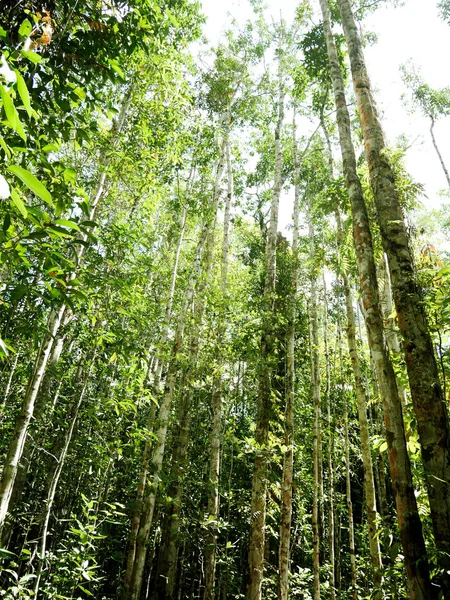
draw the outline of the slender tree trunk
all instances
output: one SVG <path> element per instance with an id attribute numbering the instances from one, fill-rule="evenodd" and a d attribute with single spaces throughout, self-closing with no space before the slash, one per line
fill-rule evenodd
<path id="1" fill-rule="evenodd" d="M 36 358 L 31 376 L 29 380 L 21 410 L 16 421 L 16 426 L 9 446 L 0 484 L 0 532 L 3 527 L 7 513 L 10 509 L 10 501 L 19 465 L 26 439 L 30 422 L 33 416 L 36 401 L 54 342 L 58 333 L 66 308 L 65 304 L 51 311 L 47 323 L 47 332 L 44 336 Z M 102 153 L 99 161 L 102 167 L 102 171 L 95 189 L 91 198 L 90 220 L 94 220 L 99 203 L 104 193 L 108 171 L 112 160 L 111 148 L 107 147 L 110 154 Z M 114 144 L 121 132 L 132 97 L 133 88 L 131 84 L 129 90 L 126 95 L 120 112 L 112 127 L 110 134 L 110 141 Z M 85 250 L 84 245 L 80 245 L 77 250 L 78 266 L 82 261 Z M 80 236 L 86 241 L 84 234 Z"/>
<path id="2" fill-rule="evenodd" d="M 184 477 L 188 451 L 189 434 L 193 405 L 194 390 L 193 386 L 200 345 L 200 338 L 205 304 L 204 301 L 205 293 L 210 282 L 215 236 L 215 221 L 209 233 L 206 243 L 204 265 L 205 275 L 199 287 L 193 310 L 191 338 L 189 348 L 188 365 L 183 371 L 180 387 L 181 396 L 178 411 L 178 426 L 174 437 L 175 443 L 170 474 L 170 484 L 167 495 L 172 499 L 169 511 L 166 516 L 163 542 L 158 562 L 157 600 L 175 600 L 179 542 L 178 538 L 184 486 Z"/>
<path id="3" fill-rule="evenodd" d="M 176 378 L 179 369 L 178 356 L 183 347 L 184 335 L 188 313 L 193 303 L 196 287 L 202 272 L 202 261 L 207 242 L 215 223 L 220 189 L 220 183 L 224 168 L 224 157 L 222 152 L 218 162 L 212 200 L 210 206 L 210 214 L 205 218 L 197 247 L 193 268 L 185 293 L 184 305 L 180 313 L 171 354 L 164 391 L 159 410 L 156 431 L 156 440 L 153 447 L 149 470 L 151 478 L 148 487 L 148 491 L 143 503 L 135 550 L 135 559 L 129 585 L 125 590 L 125 598 L 128 593 L 131 600 L 139 600 L 142 584 L 147 551 L 147 544 L 152 524 L 159 478 L 164 456 L 166 438 L 170 411 L 174 394 Z"/>
<path id="4" fill-rule="evenodd" d="M 324 21 L 324 27 L 337 112 L 337 119 L 345 179 L 348 191 L 352 211 L 353 233 L 362 301 L 364 305 L 369 342 L 374 359 L 377 377 L 384 406 L 385 422 L 391 475 L 396 499 L 397 513 L 411 598 L 416 600 L 434 597 L 434 591 L 430 582 L 428 565 L 420 518 L 418 513 L 405 437 L 401 402 L 398 392 L 394 370 L 385 344 L 372 242 L 367 211 L 361 184 L 357 173 L 355 153 L 351 137 L 350 120 L 345 95 L 345 90 L 330 23 L 329 8 L 326 0 L 320 0 Z"/>
<path id="5" fill-rule="evenodd" d="M 7 404 L 11 388 L 12 382 L 17 366 L 20 355 L 20 351 L 17 351 L 13 362 L 10 371 L 6 385 L 4 390 L 2 402 L 0 406 L 0 416 L 4 406 Z"/>
<path id="6" fill-rule="evenodd" d="M 226 300 L 228 265 L 230 219 L 233 194 L 233 175 L 231 159 L 230 138 L 230 119 L 229 108 L 228 112 L 226 136 L 225 140 L 227 163 L 227 191 L 224 214 L 221 265 L 221 299 L 222 307 L 219 318 L 220 322 L 218 334 L 218 344 L 216 366 L 216 372 L 213 379 L 212 408 L 212 424 L 210 438 L 208 509 L 209 530 L 207 534 L 205 553 L 205 583 L 204 600 L 215 600 L 215 580 L 217 540 L 219 509 L 219 486 L 222 416 L 222 391 L 223 345 L 222 341 L 226 333 Z"/>
<path id="7" fill-rule="evenodd" d="M 388 268 L 386 261 L 386 256 L 384 253 L 380 262 L 378 271 L 379 275 L 381 305 L 384 318 L 386 339 L 390 352 L 395 356 L 399 356 L 401 352 L 401 348 L 396 329 L 396 319 L 392 316 L 393 310 L 392 292 Z M 400 380 L 397 376 L 397 383 L 400 397 L 405 405 L 407 402 L 407 392 Z"/>
<path id="8" fill-rule="evenodd" d="M 156 400 L 159 396 L 160 381 L 163 365 L 163 357 L 161 355 L 155 365 L 153 372 L 153 381 L 150 382 L 151 374 L 150 357 L 148 363 L 148 370 L 145 383 L 146 387 L 151 388 L 151 392 L 154 396 L 151 403 L 147 424 L 147 437 L 144 449 L 142 465 L 139 480 L 135 506 L 132 519 L 124 580 L 124 587 L 127 591 L 129 588 L 134 566 L 136 549 L 136 544 L 139 528 L 143 502 L 146 486 L 152 442 L 150 438 L 153 428 L 156 416 Z M 182 213 L 180 230 L 172 271 L 171 284 L 164 316 L 163 324 L 160 339 L 161 352 L 163 352 L 167 343 L 169 328 L 172 312 L 179 261 L 184 235 L 187 217 L 187 202 Z"/>
<path id="9" fill-rule="evenodd" d="M 46 548 L 47 544 L 48 528 L 54 501 L 59 481 L 66 459 L 81 405 L 85 396 L 89 379 L 94 363 L 94 358 L 92 358 L 84 376 L 77 404 L 73 409 L 71 421 L 65 439 L 56 467 L 51 478 L 47 494 L 46 503 L 45 514 L 42 527 L 39 562 L 34 588 L 35 599 L 39 598 L 39 592 L 40 582 L 45 560 Z"/>
<path id="10" fill-rule="evenodd" d="M 319 331 L 317 303 L 316 269 L 315 264 L 315 248 L 313 220 L 310 202 L 308 210 L 311 274 L 310 311 L 310 350 L 311 382 L 314 410 L 313 441 L 313 499 L 312 520 L 313 542 L 313 564 L 314 586 L 314 600 L 320 600 L 320 485 L 321 454 L 319 450 L 321 411 L 321 401 L 319 351 Z"/>
<path id="11" fill-rule="evenodd" d="M 298 247 L 300 200 L 298 183 L 299 179 L 300 164 L 298 158 L 295 122 L 295 112 L 293 122 L 294 175 L 294 200 L 292 254 L 292 291 L 290 301 L 290 311 L 287 338 L 287 350 L 286 397 L 284 427 L 284 444 L 286 448 L 283 459 L 283 467 L 280 516 L 280 535 L 278 565 L 279 573 L 278 600 L 288 600 L 289 594 L 289 569 L 292 510 L 294 451 L 294 410 L 295 388 L 295 343 L 296 321 L 296 308 L 298 277 Z"/>
<path id="12" fill-rule="evenodd" d="M 355 546 L 354 524 L 353 511 L 353 505 L 351 495 L 351 476 L 350 461 L 349 442 L 348 419 L 348 402 L 344 391 L 345 398 L 344 429 L 345 462 L 346 464 L 346 497 L 348 521 L 349 533 L 349 548 L 350 554 L 351 576 L 352 600 L 358 600 L 357 581 L 356 553 Z"/>
<path id="13" fill-rule="evenodd" d="M 375 598 L 381 598 L 382 568 L 382 561 L 377 524 L 376 497 L 373 466 L 370 441 L 370 433 L 367 415 L 367 401 L 361 370 L 361 366 L 356 341 L 356 325 L 351 288 L 348 276 L 344 268 L 341 273 L 343 283 L 346 309 L 347 326 L 346 330 L 348 349 L 352 367 L 355 387 L 355 392 L 357 403 L 361 450 L 364 474 L 364 482 L 366 498 L 366 508 L 368 524 L 369 544 L 372 569 L 372 578 L 375 591 Z M 337 201 L 334 208 L 337 230 L 337 246 L 338 262 L 344 251 L 344 237 L 340 212 Z M 333 181 L 334 178 L 334 170 L 331 146 L 327 128 L 322 124 L 327 143 L 330 163 L 330 174 Z"/>
<path id="14" fill-rule="evenodd" d="M 193 406 L 193 390 L 189 388 L 189 374 L 186 374 L 185 388 L 182 393 L 181 404 L 179 408 L 178 425 L 175 429 L 174 439 L 176 445 L 172 457 L 172 466 L 170 472 L 170 484 L 167 490 L 167 495 L 170 500 L 170 506 L 166 508 L 162 534 L 162 545 L 159 552 L 156 587 L 156 600 L 175 600 L 176 584 L 176 579 L 178 560 L 180 518 L 184 486 L 185 470 L 188 454 L 189 433 Z"/>
<path id="15" fill-rule="evenodd" d="M 330 599 L 335 600 L 336 596 L 335 583 L 335 520 L 334 491 L 334 435 L 331 412 L 331 385 L 330 362 L 330 356 L 328 338 L 328 314 L 327 291 L 325 276 L 325 272 L 323 270 L 324 308 L 324 338 L 326 369 L 326 380 L 325 401 L 327 413 L 327 432 L 328 442 L 327 446 L 328 464 L 328 535 L 329 557 L 329 571 Z"/>
<path id="16" fill-rule="evenodd" d="M 272 372 L 273 327 L 276 275 L 276 254 L 279 205 L 282 183 L 282 165 L 281 132 L 284 115 L 284 91 L 281 61 L 281 35 L 280 37 L 280 57 L 278 77 L 278 116 L 275 131 L 275 169 L 269 229 L 267 237 L 265 260 L 266 270 L 263 297 L 264 309 L 261 340 L 261 364 L 259 376 L 258 401 L 255 435 L 258 448 L 255 454 L 252 483 L 251 502 L 251 522 L 249 546 L 249 581 L 247 593 L 248 600 L 261 600 L 264 565 L 266 504 L 268 460 L 268 439 L 272 409 Z"/>
<path id="17" fill-rule="evenodd" d="M 370 177 L 384 249 L 388 257 L 394 298 L 400 331 L 402 335 L 412 400 L 418 429 L 436 545 L 440 551 L 440 564 L 443 570 L 443 590 L 446 598 L 450 598 L 450 577 L 447 573 L 450 567 L 450 439 L 446 400 L 443 396 L 433 347 L 420 292 L 417 285 L 413 260 L 403 213 L 400 205 L 393 172 L 386 153 L 383 132 L 372 93 L 365 63 L 361 42 L 349 0 L 338 0 L 349 52 L 354 88 L 360 116 Z"/>
<path id="18" fill-rule="evenodd" d="M 35 403 L 55 337 L 64 314 L 66 308 L 64 304 L 57 310 L 52 310 L 48 324 L 48 331 L 40 348 L 35 364 L 33 373 L 29 381 L 24 400 L 21 410 L 16 420 L 16 426 L 8 450 L 0 485 L 0 531 L 4 524 L 9 507 L 11 497 L 30 422 L 32 418 Z"/>
<path id="19" fill-rule="evenodd" d="M 438 156 L 440 163 L 445 175 L 448 187 L 450 188 L 450 176 L 440 151 L 437 144 L 434 134 L 434 130 L 435 122 L 434 118 L 431 118 L 430 134 L 431 136 L 433 145 L 436 152 Z"/>

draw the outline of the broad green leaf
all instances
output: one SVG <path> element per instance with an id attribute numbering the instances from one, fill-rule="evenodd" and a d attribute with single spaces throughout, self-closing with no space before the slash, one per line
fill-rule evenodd
<path id="1" fill-rule="evenodd" d="M 86 94 L 84 90 L 80 87 L 76 87 L 73 91 L 81 100 L 84 100 L 86 98 Z"/>
<path id="2" fill-rule="evenodd" d="M 64 179 L 69 182 L 72 183 L 74 183 L 76 179 L 77 173 L 74 169 L 70 168 L 65 168 L 63 174 Z"/>
<path id="3" fill-rule="evenodd" d="M 17 165 L 12 165 L 8 167 L 8 171 L 12 173 L 22 180 L 28 188 L 45 202 L 51 206 L 54 206 L 50 192 L 46 188 L 34 175 L 27 170 Z"/>
<path id="4" fill-rule="evenodd" d="M 4 86 L 0 86 L 0 93 L 2 100 L 7 120 L 9 124 L 19 135 L 26 142 L 26 136 L 21 122 L 20 121 L 19 116 L 12 100 L 8 92 Z"/>
<path id="5" fill-rule="evenodd" d="M 31 106 L 31 102 L 29 94 L 28 89 L 25 82 L 23 77 L 18 70 L 15 70 L 16 75 L 17 79 L 17 89 L 23 104 L 30 118 L 33 113 Z"/>
<path id="6" fill-rule="evenodd" d="M 22 200 L 16 191 L 17 190 L 12 190 L 11 193 L 11 197 L 13 202 L 21 214 L 26 218 L 28 217 L 28 212 Z"/>
<path id="7" fill-rule="evenodd" d="M 79 226 L 75 223 L 69 220 L 63 219 L 57 219 L 53 221 L 54 224 L 59 225 L 70 228 L 75 230 L 80 231 L 80 230 Z"/>
<path id="8" fill-rule="evenodd" d="M 35 64 L 41 63 L 43 59 L 42 58 L 38 53 L 31 51 L 26 51 L 22 50 L 20 54 Z"/>
<path id="9" fill-rule="evenodd" d="M 123 79 L 125 79 L 124 73 L 123 72 L 118 63 L 115 59 L 111 59 L 108 61 L 113 70 Z"/>
<path id="10" fill-rule="evenodd" d="M 32 25 L 28 19 L 25 19 L 22 23 L 18 31 L 18 34 L 21 38 L 25 38 L 30 37 L 29 36 L 32 31 Z"/>
<path id="11" fill-rule="evenodd" d="M 42 149 L 43 152 L 47 153 L 53 151 L 58 151 L 59 149 L 59 148 L 56 144 L 52 143 L 48 143 L 50 144 L 46 144 Z"/>

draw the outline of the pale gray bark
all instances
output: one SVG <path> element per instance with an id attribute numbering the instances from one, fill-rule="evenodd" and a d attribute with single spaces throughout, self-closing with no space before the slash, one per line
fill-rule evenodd
<path id="1" fill-rule="evenodd" d="M 444 161 L 441 153 L 439 149 L 435 138 L 434 131 L 435 122 L 434 118 L 431 118 L 430 134 L 432 139 L 433 146 L 437 154 L 447 182 L 448 187 L 450 188 L 450 176 L 447 168 Z"/>
<path id="2" fill-rule="evenodd" d="M 230 220 L 233 194 L 233 175 L 230 144 L 230 108 L 229 106 L 225 137 L 227 165 L 227 190 L 224 213 L 221 264 L 221 281 L 222 309 L 219 317 L 220 321 L 218 335 L 218 356 L 216 362 L 216 370 L 213 380 L 212 407 L 212 424 L 210 438 L 209 476 L 208 505 L 208 511 L 209 531 L 207 535 L 205 554 L 205 583 L 204 600 L 215 600 L 215 580 L 217 539 L 219 512 L 219 483 L 222 421 L 222 372 L 224 365 L 222 343 L 226 333 L 226 319 L 225 312 L 227 305 L 227 287 Z"/>

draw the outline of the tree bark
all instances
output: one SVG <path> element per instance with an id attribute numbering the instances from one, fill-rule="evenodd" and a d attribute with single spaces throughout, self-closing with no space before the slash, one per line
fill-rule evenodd
<path id="1" fill-rule="evenodd" d="M 129 537 L 129 542 L 124 580 L 124 588 L 128 591 L 134 566 L 136 547 L 136 541 L 138 534 L 143 502 L 146 486 L 152 442 L 150 438 L 153 428 L 156 416 L 156 400 L 159 396 L 160 389 L 160 382 L 163 365 L 163 358 L 161 354 L 153 369 L 153 381 L 150 381 L 151 377 L 150 373 L 152 370 L 150 363 L 151 357 L 149 357 L 148 364 L 148 372 L 146 378 L 145 384 L 147 388 L 151 388 L 152 397 L 147 424 L 147 433 L 148 437 L 145 443 L 141 470 L 138 485 L 135 508 L 134 508 Z M 175 288 L 178 271 L 179 258 L 183 241 L 187 215 L 187 204 L 186 203 L 183 211 L 179 236 L 173 264 L 170 289 L 164 316 L 163 324 L 159 342 L 162 354 L 167 342 L 175 292 Z"/>
<path id="2" fill-rule="evenodd" d="M 261 600 L 264 566 L 265 532 L 268 457 L 268 441 L 271 415 L 273 410 L 272 403 L 272 376 L 273 322 L 275 298 L 277 233 L 279 205 L 282 183 L 282 167 L 281 132 L 284 115 L 284 91 L 281 62 L 281 54 L 282 48 L 280 35 L 280 54 L 278 72 L 278 115 L 275 131 L 275 169 L 269 228 L 267 239 L 265 257 L 265 265 L 266 269 L 263 296 L 263 318 L 261 340 L 261 365 L 259 375 L 258 398 L 255 437 L 258 446 L 254 461 L 251 498 L 251 522 L 249 546 L 249 580 L 247 592 L 248 600 Z"/>
<path id="3" fill-rule="evenodd" d="M 368 525 L 369 543 L 372 571 L 372 578 L 375 591 L 374 598 L 382 598 L 381 586 L 382 580 L 382 561 L 377 523 L 376 497 L 373 465 L 371 451 L 369 426 L 367 416 L 367 409 L 368 401 L 364 387 L 359 356 L 356 341 L 356 325 L 352 294 L 349 278 L 346 272 L 343 268 L 340 273 L 342 279 L 344 291 L 347 325 L 346 331 L 348 349 L 352 368 L 358 412 L 361 452 L 363 465 L 366 500 L 366 509 Z M 338 203 L 336 201 L 334 208 L 337 231 L 337 250 L 338 260 L 344 253 L 344 238 L 341 215 Z M 330 174 L 333 181 L 334 171 L 331 145 L 327 129 L 323 123 L 323 128 L 327 143 L 330 160 Z"/>
<path id="4" fill-rule="evenodd" d="M 51 311 L 47 323 L 47 331 L 41 343 L 27 387 L 21 410 L 16 421 L 16 426 L 9 447 L 0 484 L 0 532 L 3 527 L 6 516 L 10 508 L 10 501 L 19 465 L 26 439 L 30 422 L 33 416 L 36 401 L 47 366 L 51 351 L 62 321 L 66 308 L 65 304 Z M 96 187 L 91 197 L 89 220 L 94 220 L 99 203 L 104 193 L 107 175 L 112 159 L 111 147 L 108 148 L 109 155 L 103 152 L 99 160 L 102 170 Z M 110 141 L 114 144 L 122 129 L 128 109 L 130 105 L 133 93 L 133 87 L 131 83 L 118 116 L 114 122 L 110 134 Z M 77 251 L 78 266 L 82 261 L 85 250 L 85 245 L 79 245 Z M 86 236 L 82 233 L 80 237 L 86 241 Z"/>
<path id="5" fill-rule="evenodd" d="M 358 600 L 357 579 L 356 554 L 355 545 L 353 506 L 351 495 L 351 479 L 350 460 L 349 443 L 348 420 L 348 403 L 347 398 L 345 395 L 344 432 L 345 460 L 346 466 L 346 498 L 349 533 L 349 544 L 351 571 L 352 600 Z"/>
<path id="6" fill-rule="evenodd" d="M 41 531 L 41 538 L 39 562 L 34 587 L 35 598 L 39 598 L 39 590 L 41 577 L 45 560 L 48 531 L 48 527 L 52 511 L 54 501 L 60 477 L 66 460 L 73 433 L 80 409 L 85 396 L 90 375 L 94 366 L 95 354 L 94 354 L 86 371 L 82 382 L 77 403 L 73 408 L 72 417 L 65 438 L 55 469 L 51 477 L 47 494 L 45 511 L 43 523 Z"/>
<path id="7" fill-rule="evenodd" d="M 314 411 L 313 438 L 313 503 L 312 516 L 313 552 L 314 600 L 320 600 L 320 514 L 321 480 L 320 476 L 321 464 L 321 455 L 319 447 L 321 412 L 321 401 L 319 351 L 319 331 L 317 303 L 317 291 L 315 257 L 315 248 L 313 220 L 310 201 L 308 207 L 309 237 L 309 256 L 311 264 L 310 319 L 310 355 L 311 383 Z"/>
<path id="8" fill-rule="evenodd" d="M 202 261 L 208 239 L 215 224 L 220 188 L 220 183 L 224 168 L 224 158 L 222 152 L 218 161 L 212 198 L 209 211 L 209 216 L 205 217 L 196 251 L 193 268 L 185 293 L 184 304 L 180 312 L 169 364 L 164 391 L 160 406 L 157 423 L 155 441 L 150 462 L 148 491 L 143 503 L 139 528 L 137 536 L 133 569 L 128 586 L 125 590 L 125 596 L 135 600 L 139 600 L 142 584 L 147 551 L 147 544 L 152 524 L 159 478 L 164 456 L 166 438 L 170 412 L 175 389 L 176 378 L 179 369 L 179 365 L 177 356 L 182 349 L 188 312 L 192 306 L 197 285 L 202 273 Z"/>
<path id="9" fill-rule="evenodd" d="M 226 333 L 227 277 L 228 273 L 229 236 L 230 224 L 231 206 L 233 195 L 233 176 L 230 143 L 230 105 L 228 111 L 225 140 L 227 163 L 227 191 L 224 214 L 221 263 L 221 303 L 222 309 L 219 316 L 219 323 L 216 369 L 213 379 L 212 406 L 212 424 L 210 436 L 210 448 L 208 486 L 208 530 L 205 549 L 205 583 L 204 600 L 214 600 L 215 594 L 215 580 L 217 539 L 219 512 L 219 486 L 222 419 L 222 370 L 224 365 L 222 341 Z"/>
<path id="10" fill-rule="evenodd" d="M 295 117 L 294 112 L 293 123 L 294 185 L 293 231 L 292 250 L 292 265 L 290 311 L 287 338 L 286 400 L 284 418 L 284 441 L 285 449 L 283 459 L 283 465 L 280 518 L 280 536 L 278 561 L 279 573 L 278 600 L 288 600 L 289 594 L 289 573 L 290 543 L 292 512 L 294 452 L 294 410 L 295 388 L 295 346 L 297 289 L 298 281 L 298 249 L 300 204 L 299 185 L 300 163 L 298 157 L 298 152 L 296 136 Z"/>
<path id="11" fill-rule="evenodd" d="M 373 191 L 384 249 L 388 257 L 391 280 L 399 327 L 402 337 L 413 405 L 418 429 L 436 545 L 439 550 L 440 564 L 444 574 L 442 582 L 445 598 L 450 597 L 450 577 L 447 573 L 450 563 L 450 438 L 446 400 L 443 396 L 433 347 L 420 292 L 416 281 L 414 264 L 403 213 L 400 204 L 394 176 L 385 148 L 384 137 L 366 67 L 361 42 L 349 0 L 338 0 L 349 54 L 354 88 L 360 117 L 371 184 Z"/>
<path id="12" fill-rule="evenodd" d="M 357 171 L 355 153 L 351 137 L 350 120 L 346 102 L 344 85 L 331 28 L 328 4 L 326 0 L 320 0 L 324 21 L 324 28 L 337 113 L 337 120 L 345 180 L 349 195 L 352 214 L 353 234 L 362 300 L 369 341 L 376 368 L 376 373 L 383 402 L 390 468 L 396 501 L 398 522 L 401 536 L 410 593 L 412 599 L 434 598 L 434 590 L 430 583 L 428 563 L 420 518 L 418 512 L 412 481 L 411 469 L 406 446 L 401 402 L 398 392 L 395 375 L 384 338 L 383 328 L 370 227 L 362 188 Z"/>

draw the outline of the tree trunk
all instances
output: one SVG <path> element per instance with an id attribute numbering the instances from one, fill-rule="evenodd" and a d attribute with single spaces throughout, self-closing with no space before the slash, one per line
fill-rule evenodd
<path id="1" fill-rule="evenodd" d="M 411 469 L 406 446 L 401 402 L 398 392 L 394 370 L 385 344 L 372 242 L 367 211 L 361 184 L 357 173 L 355 153 L 351 137 L 350 120 L 345 95 L 345 90 L 331 27 L 327 0 L 320 0 L 324 21 L 324 27 L 337 113 L 337 119 L 345 179 L 349 195 L 352 213 L 353 233 L 362 301 L 364 305 L 369 342 L 376 367 L 376 373 L 384 406 L 384 413 L 391 475 L 396 498 L 397 514 L 403 549 L 410 593 L 413 599 L 433 598 L 434 590 L 430 584 L 428 564 L 422 530 L 412 483 Z"/>
<path id="2" fill-rule="evenodd" d="M 142 584 L 147 551 L 147 544 L 152 524 L 159 478 L 164 456 L 166 438 L 170 411 L 174 394 L 176 378 L 179 368 L 178 355 L 182 349 L 188 312 L 192 306 L 196 287 L 202 273 L 202 260 L 207 243 L 215 224 L 220 188 L 220 183 L 224 168 L 224 158 L 222 152 L 219 158 L 209 216 L 205 217 L 196 251 L 192 272 L 185 293 L 184 304 L 180 313 L 171 354 L 164 391 L 159 410 L 156 431 L 156 440 L 154 444 L 150 466 L 148 491 L 143 504 L 135 550 L 135 559 L 129 585 L 125 589 L 125 598 L 128 593 L 131 600 L 139 600 Z"/>
<path id="3" fill-rule="evenodd" d="M 153 381 L 149 382 L 151 369 L 150 363 L 151 357 L 149 357 L 147 374 L 145 384 L 147 388 L 151 388 L 152 397 L 147 424 L 147 439 L 145 443 L 141 470 L 139 480 L 135 506 L 132 519 L 124 580 L 124 588 L 128 591 L 134 566 L 136 547 L 136 541 L 138 533 L 143 502 L 145 493 L 152 442 L 150 438 L 153 428 L 156 416 L 156 400 L 159 396 L 160 389 L 160 382 L 163 365 L 163 359 L 162 354 L 167 343 L 170 322 L 172 314 L 172 309 L 175 292 L 175 288 L 178 270 L 179 259 L 184 236 L 187 216 L 187 203 L 186 203 L 182 214 L 180 231 L 172 271 L 171 284 L 165 312 L 163 324 L 160 339 L 160 350 L 161 354 L 153 370 Z"/>
<path id="4" fill-rule="evenodd" d="M 446 574 L 450 566 L 450 437 L 446 401 L 442 393 L 437 365 L 420 292 L 417 285 L 413 260 L 403 213 L 400 205 L 393 172 L 386 153 L 383 133 L 365 64 L 361 43 L 349 0 L 338 0 L 349 52 L 354 88 L 360 116 L 370 177 L 384 249 L 388 257 L 394 298 L 400 331 L 404 342 L 404 349 L 412 400 L 418 429 L 436 545 L 439 549 L 440 565 L 444 571 L 443 590 L 446 597 L 450 597 L 450 577 Z"/>
<path id="5" fill-rule="evenodd" d="M 16 426 L 9 447 L 0 484 L 0 532 L 3 527 L 6 516 L 10 508 L 10 501 L 14 484 L 27 435 L 30 422 L 33 416 L 36 399 L 44 376 L 51 351 L 66 309 L 65 304 L 51 311 L 47 323 L 47 331 L 41 343 L 27 387 L 21 410 L 16 421 Z M 104 193 L 107 174 L 111 163 L 113 154 L 109 145 L 108 148 L 109 155 L 103 152 L 99 160 L 102 170 L 96 187 L 91 197 L 89 220 L 94 220 L 99 203 Z M 121 132 L 133 93 L 133 88 L 131 84 L 117 119 L 113 124 L 110 134 L 110 142 L 114 143 Z M 85 251 L 85 245 L 78 245 L 77 254 L 78 265 L 80 265 Z M 80 237 L 86 241 L 86 237 L 83 233 Z"/>
<path id="6" fill-rule="evenodd" d="M 345 390 L 344 391 L 345 398 L 344 429 L 344 442 L 345 452 L 346 474 L 346 497 L 348 521 L 349 533 L 349 544 L 351 571 L 352 600 L 358 600 L 357 581 L 356 552 L 355 547 L 354 525 L 353 512 L 353 507 L 351 495 L 351 477 L 350 462 L 349 443 L 348 420 L 348 403 Z"/>
<path id="7" fill-rule="evenodd" d="M 314 410 L 313 441 L 313 499 L 312 520 L 313 542 L 313 565 L 314 587 L 314 600 L 320 600 L 320 514 L 319 507 L 321 493 L 320 486 L 321 455 L 319 449 L 321 406 L 320 372 L 319 355 L 319 343 L 316 276 L 314 230 L 312 213 L 310 202 L 308 212 L 311 273 L 310 312 L 310 350 L 311 382 Z"/>
<path id="8" fill-rule="evenodd" d="M 347 342 L 353 373 L 358 412 L 361 450 L 364 474 L 364 480 L 369 539 L 369 545 L 372 569 L 373 585 L 376 591 L 375 598 L 381 598 L 382 568 L 382 562 L 377 524 L 376 495 L 375 490 L 373 465 L 371 453 L 370 434 L 367 416 L 367 400 L 362 377 L 361 366 L 356 343 L 356 328 L 351 289 L 347 274 L 343 271 L 341 275 L 344 289 L 347 321 Z M 337 206 L 335 210 L 338 232 L 338 247 L 342 249 L 343 232 L 339 210 Z"/>
<path id="9" fill-rule="evenodd" d="M 284 91 L 281 62 L 281 36 L 280 38 L 280 58 L 278 74 L 278 116 L 275 131 L 275 168 L 269 228 L 266 245 L 265 264 L 266 269 L 263 296 L 264 309 L 261 339 L 261 365 L 259 375 L 258 398 L 255 437 L 258 447 L 255 454 L 252 483 L 251 502 L 251 522 L 249 546 L 249 581 L 247 593 L 248 600 L 261 600 L 264 565 L 266 503 L 268 458 L 268 439 L 272 409 L 272 372 L 273 327 L 276 275 L 276 254 L 279 205 L 282 183 L 282 167 L 281 132 L 284 115 Z"/>
<path id="10" fill-rule="evenodd" d="M 298 280 L 298 246 L 300 201 L 298 181 L 300 168 L 297 145 L 294 112 L 293 123 L 294 180 L 293 238 L 292 243 L 292 291 L 290 301 L 290 311 L 287 337 L 286 401 L 284 419 L 284 444 L 286 448 L 284 452 L 281 497 L 280 522 L 280 535 L 278 565 L 279 573 L 278 600 L 288 600 L 289 594 L 289 569 L 292 510 L 294 450 L 294 410 L 295 388 L 295 346 L 297 290 Z"/>
<path id="11" fill-rule="evenodd" d="M 87 368 L 82 382 L 77 404 L 73 407 L 71 412 L 72 416 L 69 428 L 66 434 L 64 443 L 59 456 L 56 467 L 51 477 L 47 495 L 45 513 L 41 533 L 41 540 L 39 561 L 34 588 L 35 597 L 37 600 L 39 593 L 40 581 L 45 560 L 46 549 L 47 543 L 48 527 L 58 484 L 65 462 L 82 402 L 83 402 L 92 369 L 94 365 L 94 356 L 90 361 L 89 367 Z"/>
<path id="12" fill-rule="evenodd" d="M 435 122 L 434 118 L 431 118 L 430 134 L 432 139 L 432 142 L 439 159 L 440 163 L 445 175 L 448 187 L 450 188 L 450 176 L 440 151 L 437 145 L 436 140 L 434 134 L 434 128 Z"/>
<path id="13" fill-rule="evenodd" d="M 335 518 L 334 495 L 334 434 L 331 413 L 331 400 L 330 396 L 331 390 L 330 359 L 328 336 L 328 314 L 327 291 L 325 276 L 325 272 L 323 270 L 324 309 L 324 338 L 326 369 L 326 379 L 325 402 L 327 413 L 327 432 L 328 442 L 327 446 L 328 464 L 328 535 L 329 557 L 329 571 L 330 599 L 335 600 L 336 596 L 335 583 Z"/>
<path id="14" fill-rule="evenodd" d="M 205 549 L 205 583 L 204 600 L 214 600 L 215 594 L 215 579 L 217 539 L 219 512 L 219 486 L 222 416 L 222 370 L 224 365 L 223 356 L 223 342 L 226 332 L 226 316 L 225 311 L 227 303 L 226 299 L 228 266 L 229 238 L 231 207 L 233 195 L 233 175 L 231 159 L 230 138 L 230 107 L 228 111 L 225 145 L 227 161 L 227 192 L 224 213 L 221 266 L 221 303 L 222 309 L 219 316 L 219 323 L 216 369 L 213 379 L 212 406 L 212 424 L 210 436 L 210 448 L 208 486 L 208 530 Z"/>

